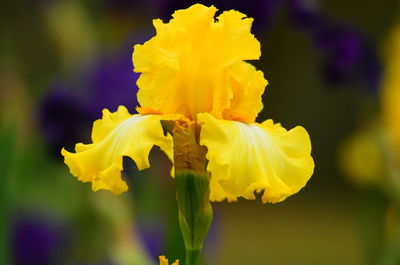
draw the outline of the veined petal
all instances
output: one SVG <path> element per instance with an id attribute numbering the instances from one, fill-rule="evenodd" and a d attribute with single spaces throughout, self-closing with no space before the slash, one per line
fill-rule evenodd
<path id="1" fill-rule="evenodd" d="M 303 127 L 298 126 L 288 131 L 279 124 L 274 124 L 270 119 L 260 124 L 256 123 L 249 124 L 233 121 L 216 119 L 208 114 L 204 113 L 198 115 L 198 119 L 202 126 L 200 137 L 200 143 L 208 148 L 207 159 L 209 160 L 208 169 L 211 174 L 210 185 L 210 200 L 219 201 L 226 199 L 233 201 L 240 197 L 255 199 L 254 191 L 264 190 L 262 197 L 262 202 L 279 202 L 300 190 L 313 174 L 314 164 L 311 154 L 311 145 L 308 133 Z"/>
<path id="2" fill-rule="evenodd" d="M 199 4 L 195 4 L 187 9 L 176 11 L 169 23 L 164 23 L 160 20 L 153 20 L 157 32 L 156 36 L 142 45 L 135 45 L 133 55 L 134 71 L 142 73 L 137 82 L 139 87 L 138 100 L 141 106 L 153 108 L 165 114 L 174 113 L 180 113 L 191 119 L 195 119 L 196 113 L 208 112 L 218 117 L 222 117 L 222 112 L 229 107 L 233 94 L 231 83 L 231 66 L 245 60 L 251 60 L 258 59 L 260 55 L 260 44 L 250 32 L 250 28 L 253 20 L 241 13 L 233 10 L 225 12 L 215 20 L 214 15 L 217 10 L 214 6 L 208 7 Z"/>
<path id="3" fill-rule="evenodd" d="M 99 142 L 105 138 L 112 130 L 122 122 L 132 116 L 124 106 L 119 106 L 117 111 L 113 113 L 112 113 L 107 109 L 103 109 L 102 114 L 102 119 L 96 120 L 93 125 L 92 135 L 92 139 L 93 143 L 95 143 Z"/>
<path id="4" fill-rule="evenodd" d="M 93 144 L 76 144 L 76 153 L 71 153 L 63 149 L 62 153 L 65 163 L 69 166 L 71 173 L 83 182 L 92 182 L 92 189 L 95 191 L 102 189 L 109 190 L 116 194 L 126 191 L 128 187 L 124 180 L 120 177 L 123 169 L 123 156 L 131 157 L 135 162 L 139 170 L 141 170 L 149 167 L 148 155 L 154 145 L 159 146 L 168 156 L 172 161 L 173 155 L 173 144 L 171 134 L 164 135 L 160 121 L 177 118 L 176 117 L 161 115 L 142 115 L 138 114 L 134 115 L 129 114 L 125 107 L 120 106 L 117 112 L 111 113 L 107 110 L 103 110 L 103 118 L 94 123 L 92 135 Z"/>

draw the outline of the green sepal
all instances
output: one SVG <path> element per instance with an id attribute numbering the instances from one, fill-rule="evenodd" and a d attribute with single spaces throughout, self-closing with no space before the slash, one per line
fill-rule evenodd
<path id="1" fill-rule="evenodd" d="M 211 205 L 209 201 L 209 176 L 206 171 L 200 172 L 195 172 L 191 170 L 179 170 L 175 172 L 177 199 L 179 210 L 179 221 L 187 252 L 187 254 L 194 253 L 193 255 L 188 255 L 186 264 L 198 264 L 199 255 L 194 254 L 199 253 L 211 225 L 213 214 Z"/>

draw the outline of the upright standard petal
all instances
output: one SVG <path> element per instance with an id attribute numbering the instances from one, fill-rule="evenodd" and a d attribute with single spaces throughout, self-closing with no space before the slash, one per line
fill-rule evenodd
<path id="1" fill-rule="evenodd" d="M 254 122 L 259 112 L 262 110 L 263 106 L 261 98 L 265 88 L 268 83 L 265 79 L 263 73 L 250 64 L 245 62 L 238 62 L 230 67 L 230 72 L 228 76 L 233 94 L 233 97 L 228 108 L 223 111 L 223 119 L 240 121 L 242 122 L 249 123 Z"/>
<path id="2" fill-rule="evenodd" d="M 153 20 L 157 35 L 142 45 L 135 45 L 133 55 L 134 71 L 142 73 L 137 82 L 139 88 L 138 95 L 138 100 L 142 107 L 150 107 L 165 114 L 180 113 L 191 119 L 195 119 L 197 113 L 208 112 L 218 117 L 222 117 L 222 111 L 228 107 L 233 96 L 229 76 L 232 76 L 230 67 L 235 64 L 244 60 L 254 60 L 260 57 L 260 44 L 250 32 L 251 25 L 253 20 L 241 13 L 233 10 L 225 12 L 215 20 L 214 15 L 217 10 L 214 6 L 208 7 L 199 4 L 195 4 L 187 9 L 176 11 L 169 23 L 164 23 L 160 20 Z"/>
<path id="3" fill-rule="evenodd" d="M 259 124 L 255 123 L 247 124 L 235 121 L 219 120 L 208 114 L 198 114 L 198 119 L 202 126 L 200 137 L 200 143 L 208 148 L 207 159 L 209 160 L 208 169 L 211 174 L 210 185 L 210 200 L 217 201 L 225 200 L 234 201 L 240 196 L 250 200 L 255 198 L 254 192 L 264 191 L 262 198 L 262 202 L 279 202 L 300 190 L 313 174 L 314 164 L 311 154 L 311 145 L 308 133 L 303 127 L 298 126 L 288 131 L 279 124 L 274 124 L 271 119 Z"/>
<path id="4" fill-rule="evenodd" d="M 161 126 L 160 120 L 172 118 L 167 116 L 155 115 L 130 115 L 124 106 L 120 106 L 116 113 L 110 113 L 106 108 L 103 112 L 103 118 L 94 123 L 92 135 L 93 144 L 77 144 L 75 148 L 76 153 L 71 153 L 63 149 L 62 154 L 73 175 L 83 182 L 92 182 L 92 189 L 96 191 L 101 189 L 108 190 L 116 194 L 122 193 L 128 189 L 127 184 L 121 177 L 121 172 L 123 168 L 123 156 L 131 157 L 135 162 L 139 170 L 141 170 L 149 167 L 148 155 L 154 145 L 159 146 L 172 160 L 173 145 L 172 138 L 170 134 L 165 135 Z"/>

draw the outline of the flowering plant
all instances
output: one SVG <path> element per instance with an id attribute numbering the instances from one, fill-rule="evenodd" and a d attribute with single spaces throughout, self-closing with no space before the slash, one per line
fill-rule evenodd
<path id="1" fill-rule="evenodd" d="M 288 131 L 279 124 L 269 120 L 259 123 L 254 121 L 263 107 L 261 97 L 267 84 L 263 73 L 244 60 L 257 60 L 260 56 L 260 44 L 250 31 L 252 19 L 235 10 L 225 11 L 215 19 L 216 8 L 196 4 L 186 9 L 176 11 L 168 24 L 157 19 L 153 21 L 157 35 L 142 45 L 135 45 L 133 55 L 134 71 L 141 73 L 137 83 L 139 88 L 137 114 L 132 115 L 122 105 L 113 113 L 103 109 L 103 118 L 94 123 L 92 134 L 92 144 L 76 144 L 75 153 L 62 150 L 65 161 L 73 175 L 83 182 L 92 182 L 93 190 L 105 189 L 117 194 L 127 191 L 128 185 L 121 179 L 122 159 L 126 155 L 134 160 L 139 170 L 149 167 L 148 154 L 155 144 L 173 161 L 172 176 L 176 178 L 179 219 L 187 253 L 186 264 L 197 264 L 204 239 L 211 223 L 212 215 L 210 201 L 235 201 L 240 197 L 255 199 L 255 192 L 263 191 L 262 202 L 279 202 L 300 190 L 312 175 L 314 166 L 309 135 L 303 127 L 298 126 Z"/>

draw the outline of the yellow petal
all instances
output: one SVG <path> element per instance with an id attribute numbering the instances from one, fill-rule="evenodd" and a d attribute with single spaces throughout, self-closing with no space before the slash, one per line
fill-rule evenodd
<path id="1" fill-rule="evenodd" d="M 165 258 L 165 256 L 159 256 L 159 263 L 160 261 L 159 265 L 168 265 L 169 263 L 168 264 L 168 259 Z M 176 260 L 175 262 L 170 265 L 179 265 L 179 260 Z"/>
<path id="2" fill-rule="evenodd" d="M 268 83 L 265 79 L 263 72 L 257 71 L 255 67 L 245 62 L 240 62 L 233 65 L 230 69 L 231 70 L 229 76 L 233 93 L 233 97 L 229 107 L 223 113 L 223 117 L 224 119 L 241 121 L 247 123 L 254 122 L 259 112 L 262 110 L 263 106 L 261 98 L 265 88 Z"/>
<path id="3" fill-rule="evenodd" d="M 214 6 L 208 7 L 199 4 L 195 4 L 187 9 L 176 11 L 169 23 L 164 23 L 160 20 L 154 20 L 157 35 L 142 45 L 135 45 L 133 55 L 134 71 L 142 73 L 137 82 L 139 87 L 138 100 L 142 107 L 150 107 L 165 114 L 174 113 L 180 113 L 191 119 L 195 119 L 196 114 L 202 112 L 208 112 L 218 117 L 222 117 L 223 110 L 229 107 L 233 94 L 231 84 L 232 66 L 245 60 L 259 59 L 260 53 L 260 44 L 252 34 L 250 30 L 253 19 L 247 18 L 241 13 L 233 10 L 222 13 L 215 21 L 214 16 L 217 10 Z"/>
<path id="4" fill-rule="evenodd" d="M 92 139 L 93 143 L 96 143 L 102 140 L 117 126 L 122 122 L 128 118 L 132 116 L 124 106 L 119 106 L 118 110 L 112 114 L 108 109 L 104 109 L 102 112 L 102 119 L 100 119 L 94 122 L 93 126 L 92 135 Z"/>
<path id="5" fill-rule="evenodd" d="M 255 123 L 247 124 L 235 121 L 219 120 L 208 114 L 198 114 L 198 119 L 202 126 L 200 137 L 200 143 L 208 148 L 207 159 L 209 160 L 208 169 L 211 173 L 210 188 L 210 200 L 219 201 L 226 199 L 234 202 L 239 196 L 250 200 L 255 198 L 254 192 L 264 190 L 262 197 L 262 202 L 279 202 L 300 190 L 306 183 L 313 173 L 314 163 L 310 153 L 311 147 L 309 135 L 303 127 L 298 126 L 288 131 L 279 124 L 273 124 L 272 120 L 268 120 L 260 124 Z"/>
<path id="6" fill-rule="evenodd" d="M 141 170 L 149 167 L 148 155 L 154 145 L 159 146 L 172 160 L 173 144 L 171 135 L 166 135 L 165 136 L 159 120 L 169 119 L 174 118 L 160 115 L 131 115 L 125 108 L 121 106 L 116 113 L 111 113 L 107 110 L 103 110 L 103 118 L 94 123 L 92 135 L 93 144 L 76 144 L 76 153 L 70 153 L 63 148 L 62 153 L 65 163 L 69 166 L 71 173 L 83 182 L 92 182 L 92 188 L 95 192 L 100 189 L 109 190 L 116 194 L 126 191 L 128 187 L 124 180 L 121 179 L 121 172 L 123 168 L 123 156 L 131 157 L 135 162 L 139 170 Z"/>

